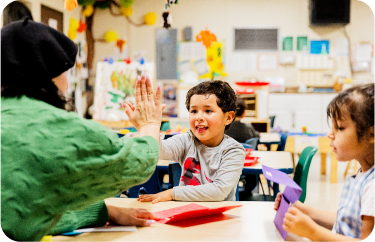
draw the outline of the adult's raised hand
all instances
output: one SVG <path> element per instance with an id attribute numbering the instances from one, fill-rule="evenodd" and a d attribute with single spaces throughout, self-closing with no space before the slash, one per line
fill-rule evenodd
<path id="1" fill-rule="evenodd" d="M 139 77 L 136 84 L 136 89 L 134 94 L 135 98 L 135 107 L 130 103 L 122 103 L 122 105 L 125 109 L 125 111 L 130 121 L 140 133 L 140 136 L 147 135 L 145 134 L 155 137 L 158 141 L 159 132 L 161 124 L 162 112 L 166 105 L 161 103 L 161 91 L 159 85 L 157 88 L 155 98 L 152 88 L 151 82 L 149 78 L 145 76 Z"/>

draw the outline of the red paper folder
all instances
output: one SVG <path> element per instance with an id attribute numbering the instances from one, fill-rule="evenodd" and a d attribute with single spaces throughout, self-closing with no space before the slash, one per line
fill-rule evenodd
<path id="1" fill-rule="evenodd" d="M 234 208 L 240 207 L 243 205 L 227 206 L 216 208 L 210 208 L 193 203 L 190 204 L 178 207 L 157 212 L 153 213 L 158 216 L 162 219 L 158 221 L 157 222 L 165 224 L 170 223 L 171 223 L 183 220 L 187 220 L 201 217 L 213 215 L 222 213 Z"/>
<path id="2" fill-rule="evenodd" d="M 244 166 L 247 167 L 245 166 L 250 166 L 255 165 L 258 161 L 259 157 L 245 157 L 245 158 Z"/>

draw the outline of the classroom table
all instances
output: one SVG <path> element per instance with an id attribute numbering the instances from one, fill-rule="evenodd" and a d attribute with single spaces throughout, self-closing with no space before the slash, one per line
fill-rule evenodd
<path id="1" fill-rule="evenodd" d="M 250 156 L 259 157 L 258 161 L 255 165 L 248 167 L 244 167 L 241 174 L 258 174 L 256 175 L 262 174 L 262 165 L 264 165 L 281 171 L 287 174 L 291 174 L 294 170 L 292 157 L 291 153 L 283 151 L 252 151 Z M 276 198 L 276 196 L 279 191 L 279 183 L 272 183 L 272 188 L 274 193 L 273 195 L 274 201 Z"/>
<path id="2" fill-rule="evenodd" d="M 262 143 L 269 142 L 280 142 L 280 137 L 279 133 L 270 133 L 260 132 L 260 137 L 259 142 L 264 142 Z"/>
<path id="3" fill-rule="evenodd" d="M 277 169 L 287 174 L 289 174 L 293 173 L 294 167 L 293 169 L 293 164 L 292 157 L 291 153 L 283 151 L 252 151 L 250 156 L 259 157 L 258 161 L 255 165 L 243 168 L 242 174 L 262 174 L 262 165 L 265 165 L 272 168 Z"/>
<path id="4" fill-rule="evenodd" d="M 273 210 L 274 202 L 224 201 L 222 202 L 194 202 L 200 205 L 212 208 L 234 205 L 242 205 L 242 207 L 232 209 L 226 212 L 221 216 L 201 219 L 185 227 L 156 223 L 148 227 L 137 227 L 138 232 L 113 232 L 91 233 L 84 233 L 74 236 L 53 236 L 51 241 L 284 241 L 273 222 L 276 212 Z M 172 201 L 153 204 L 148 202 L 142 203 L 130 198 L 111 198 L 106 200 L 107 204 L 121 207 L 138 208 L 146 209 L 151 212 L 155 212 L 189 204 L 192 202 L 180 202 Z M 289 234 L 287 238 L 289 241 L 297 238 L 294 234 Z"/>
<path id="5" fill-rule="evenodd" d="M 273 144 L 280 145 L 281 141 L 280 135 L 277 133 L 268 133 L 260 132 L 259 144 L 263 144 L 266 145 L 268 150 L 271 150 L 271 145 Z"/>

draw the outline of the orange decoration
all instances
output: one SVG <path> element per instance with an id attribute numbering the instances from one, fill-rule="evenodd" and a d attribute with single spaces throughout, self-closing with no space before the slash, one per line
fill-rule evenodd
<path id="1" fill-rule="evenodd" d="M 78 5 L 77 0 L 64 0 L 64 8 L 68 10 L 69 12 L 73 9 L 77 8 Z"/>
<path id="2" fill-rule="evenodd" d="M 127 42 L 121 39 L 120 39 L 116 41 L 116 46 L 120 49 L 120 53 L 122 53 L 122 49 L 124 45 L 124 44 Z"/>
<path id="3" fill-rule="evenodd" d="M 203 44 L 206 48 L 210 48 L 212 43 L 212 42 L 216 42 L 217 40 L 216 36 L 214 34 L 207 30 L 202 30 L 196 37 L 196 42 L 203 42 Z"/>
<path id="4" fill-rule="evenodd" d="M 79 24 L 79 26 L 77 30 L 78 33 L 81 33 L 86 30 L 87 26 L 87 24 L 82 22 L 80 19 Z"/>

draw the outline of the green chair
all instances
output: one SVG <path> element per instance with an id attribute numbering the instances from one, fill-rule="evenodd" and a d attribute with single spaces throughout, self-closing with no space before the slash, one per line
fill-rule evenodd
<path id="1" fill-rule="evenodd" d="M 307 181 L 310 165 L 313 157 L 317 151 L 318 147 L 308 146 L 302 152 L 299 158 L 296 168 L 294 172 L 294 177 L 293 179 L 302 189 L 303 190 L 301 195 L 299 201 L 303 203 L 305 201 L 306 195 L 307 185 Z M 263 194 L 255 194 L 249 199 L 252 201 L 274 201 L 274 197 L 270 195 L 266 195 L 265 196 L 264 191 L 262 186 Z M 272 187 L 268 181 L 268 185 L 272 190 Z"/>
<path id="2" fill-rule="evenodd" d="M 307 180 L 311 161 L 318 149 L 317 147 L 309 146 L 302 151 L 297 164 L 295 170 L 294 178 L 293 179 L 302 189 L 303 190 L 301 195 L 299 199 L 299 201 L 303 203 L 305 200 L 306 196 L 307 184 Z"/>
<path id="3" fill-rule="evenodd" d="M 170 130 L 170 126 L 169 122 L 164 122 L 161 126 L 161 131 L 166 132 L 164 131 Z"/>

